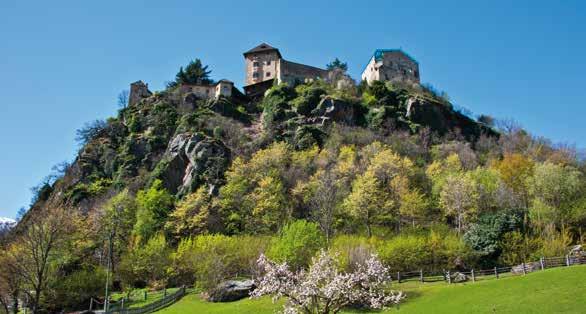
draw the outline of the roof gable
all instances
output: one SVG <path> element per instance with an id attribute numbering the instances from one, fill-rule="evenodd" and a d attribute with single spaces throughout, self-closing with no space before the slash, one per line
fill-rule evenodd
<path id="1" fill-rule="evenodd" d="M 281 55 L 278 49 L 269 45 L 270 44 L 265 43 L 261 43 L 261 44 L 243 53 L 244 57 L 245 56 L 249 54 L 263 52 L 276 51 L 280 58 L 281 56 Z"/>

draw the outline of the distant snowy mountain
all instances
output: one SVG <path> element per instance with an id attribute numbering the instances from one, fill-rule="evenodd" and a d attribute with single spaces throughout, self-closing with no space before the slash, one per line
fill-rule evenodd
<path id="1" fill-rule="evenodd" d="M 0 217 L 0 234 L 3 233 L 7 231 L 16 225 L 16 221 L 12 219 L 8 218 Z"/>

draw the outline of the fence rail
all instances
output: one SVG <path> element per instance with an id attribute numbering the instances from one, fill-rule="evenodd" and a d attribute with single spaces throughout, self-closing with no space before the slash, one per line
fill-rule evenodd
<path id="1" fill-rule="evenodd" d="M 183 286 L 173 293 L 153 302 L 141 307 L 131 308 L 125 308 L 122 306 L 112 306 L 112 308 L 107 311 L 94 311 L 94 313 L 107 314 L 138 314 L 151 313 L 161 309 L 170 305 L 176 302 L 186 294 L 186 288 L 187 287 Z"/>
<path id="2" fill-rule="evenodd" d="M 489 269 L 474 269 L 458 271 L 428 272 L 423 270 L 404 272 L 397 272 L 391 273 L 392 280 L 402 283 L 407 282 L 435 282 L 444 281 L 450 283 L 457 281 L 470 281 L 474 282 L 478 280 L 483 280 L 489 278 L 494 278 L 498 279 L 501 275 L 509 274 L 510 275 L 524 275 L 528 273 L 543 270 L 550 268 L 565 267 L 582 264 L 586 264 L 586 253 L 576 256 L 550 257 L 542 257 L 539 261 L 529 262 L 525 262 L 518 265 L 510 266 L 496 267 Z M 461 278 L 451 278 L 457 275 Z"/>

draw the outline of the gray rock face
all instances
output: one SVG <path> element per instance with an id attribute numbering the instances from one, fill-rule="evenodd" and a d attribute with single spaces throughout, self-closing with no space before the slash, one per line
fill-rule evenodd
<path id="1" fill-rule="evenodd" d="M 335 99 L 329 96 L 325 96 L 320 102 L 316 108 L 312 111 L 312 115 L 316 115 L 320 116 L 326 120 L 330 120 L 338 122 L 341 122 L 352 125 L 355 120 L 355 114 L 353 106 L 341 100 Z"/>
<path id="2" fill-rule="evenodd" d="M 231 280 L 222 283 L 209 293 L 208 301 L 215 302 L 227 302 L 236 301 L 244 298 L 249 297 L 250 294 L 256 287 L 252 280 L 237 281 Z"/>
<path id="3" fill-rule="evenodd" d="M 464 274 L 459 272 L 456 272 L 450 275 L 452 284 L 453 283 L 459 283 L 468 281 L 468 277 Z"/>
<path id="4" fill-rule="evenodd" d="M 12 219 L 8 218 L 0 217 L 0 235 L 5 233 L 7 232 L 16 225 L 16 221 Z"/>
<path id="5" fill-rule="evenodd" d="M 176 136 L 172 139 L 169 144 L 163 160 L 167 163 L 166 167 L 161 174 L 168 190 L 183 195 L 193 192 L 203 184 L 208 184 L 211 193 L 215 192 L 215 187 L 221 184 L 223 179 L 223 175 L 229 164 L 230 158 L 230 151 L 222 142 L 199 133 L 195 134 L 185 133 Z"/>

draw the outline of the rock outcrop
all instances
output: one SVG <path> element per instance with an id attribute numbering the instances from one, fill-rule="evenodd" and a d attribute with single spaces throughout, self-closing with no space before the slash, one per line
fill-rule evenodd
<path id="1" fill-rule="evenodd" d="M 339 100 L 329 96 L 326 96 L 321 100 L 316 108 L 312 111 L 312 115 L 316 115 L 324 118 L 324 121 L 330 120 L 332 121 L 341 122 L 349 125 L 353 125 L 356 119 L 355 114 L 355 109 L 353 105 L 341 100 Z"/>
<path id="2" fill-rule="evenodd" d="M 164 155 L 161 164 L 160 176 L 168 190 L 179 195 L 184 195 L 193 192 L 203 184 L 207 184 L 211 194 L 214 193 L 223 180 L 223 174 L 229 165 L 230 159 L 230 151 L 221 141 L 211 138 L 200 133 L 193 134 L 189 133 L 182 133 L 172 138 Z"/>
<path id="3" fill-rule="evenodd" d="M 256 287 L 254 281 L 250 280 L 238 281 L 231 280 L 222 283 L 209 293 L 208 301 L 215 302 L 227 302 L 236 301 L 250 296 L 250 294 Z"/>

